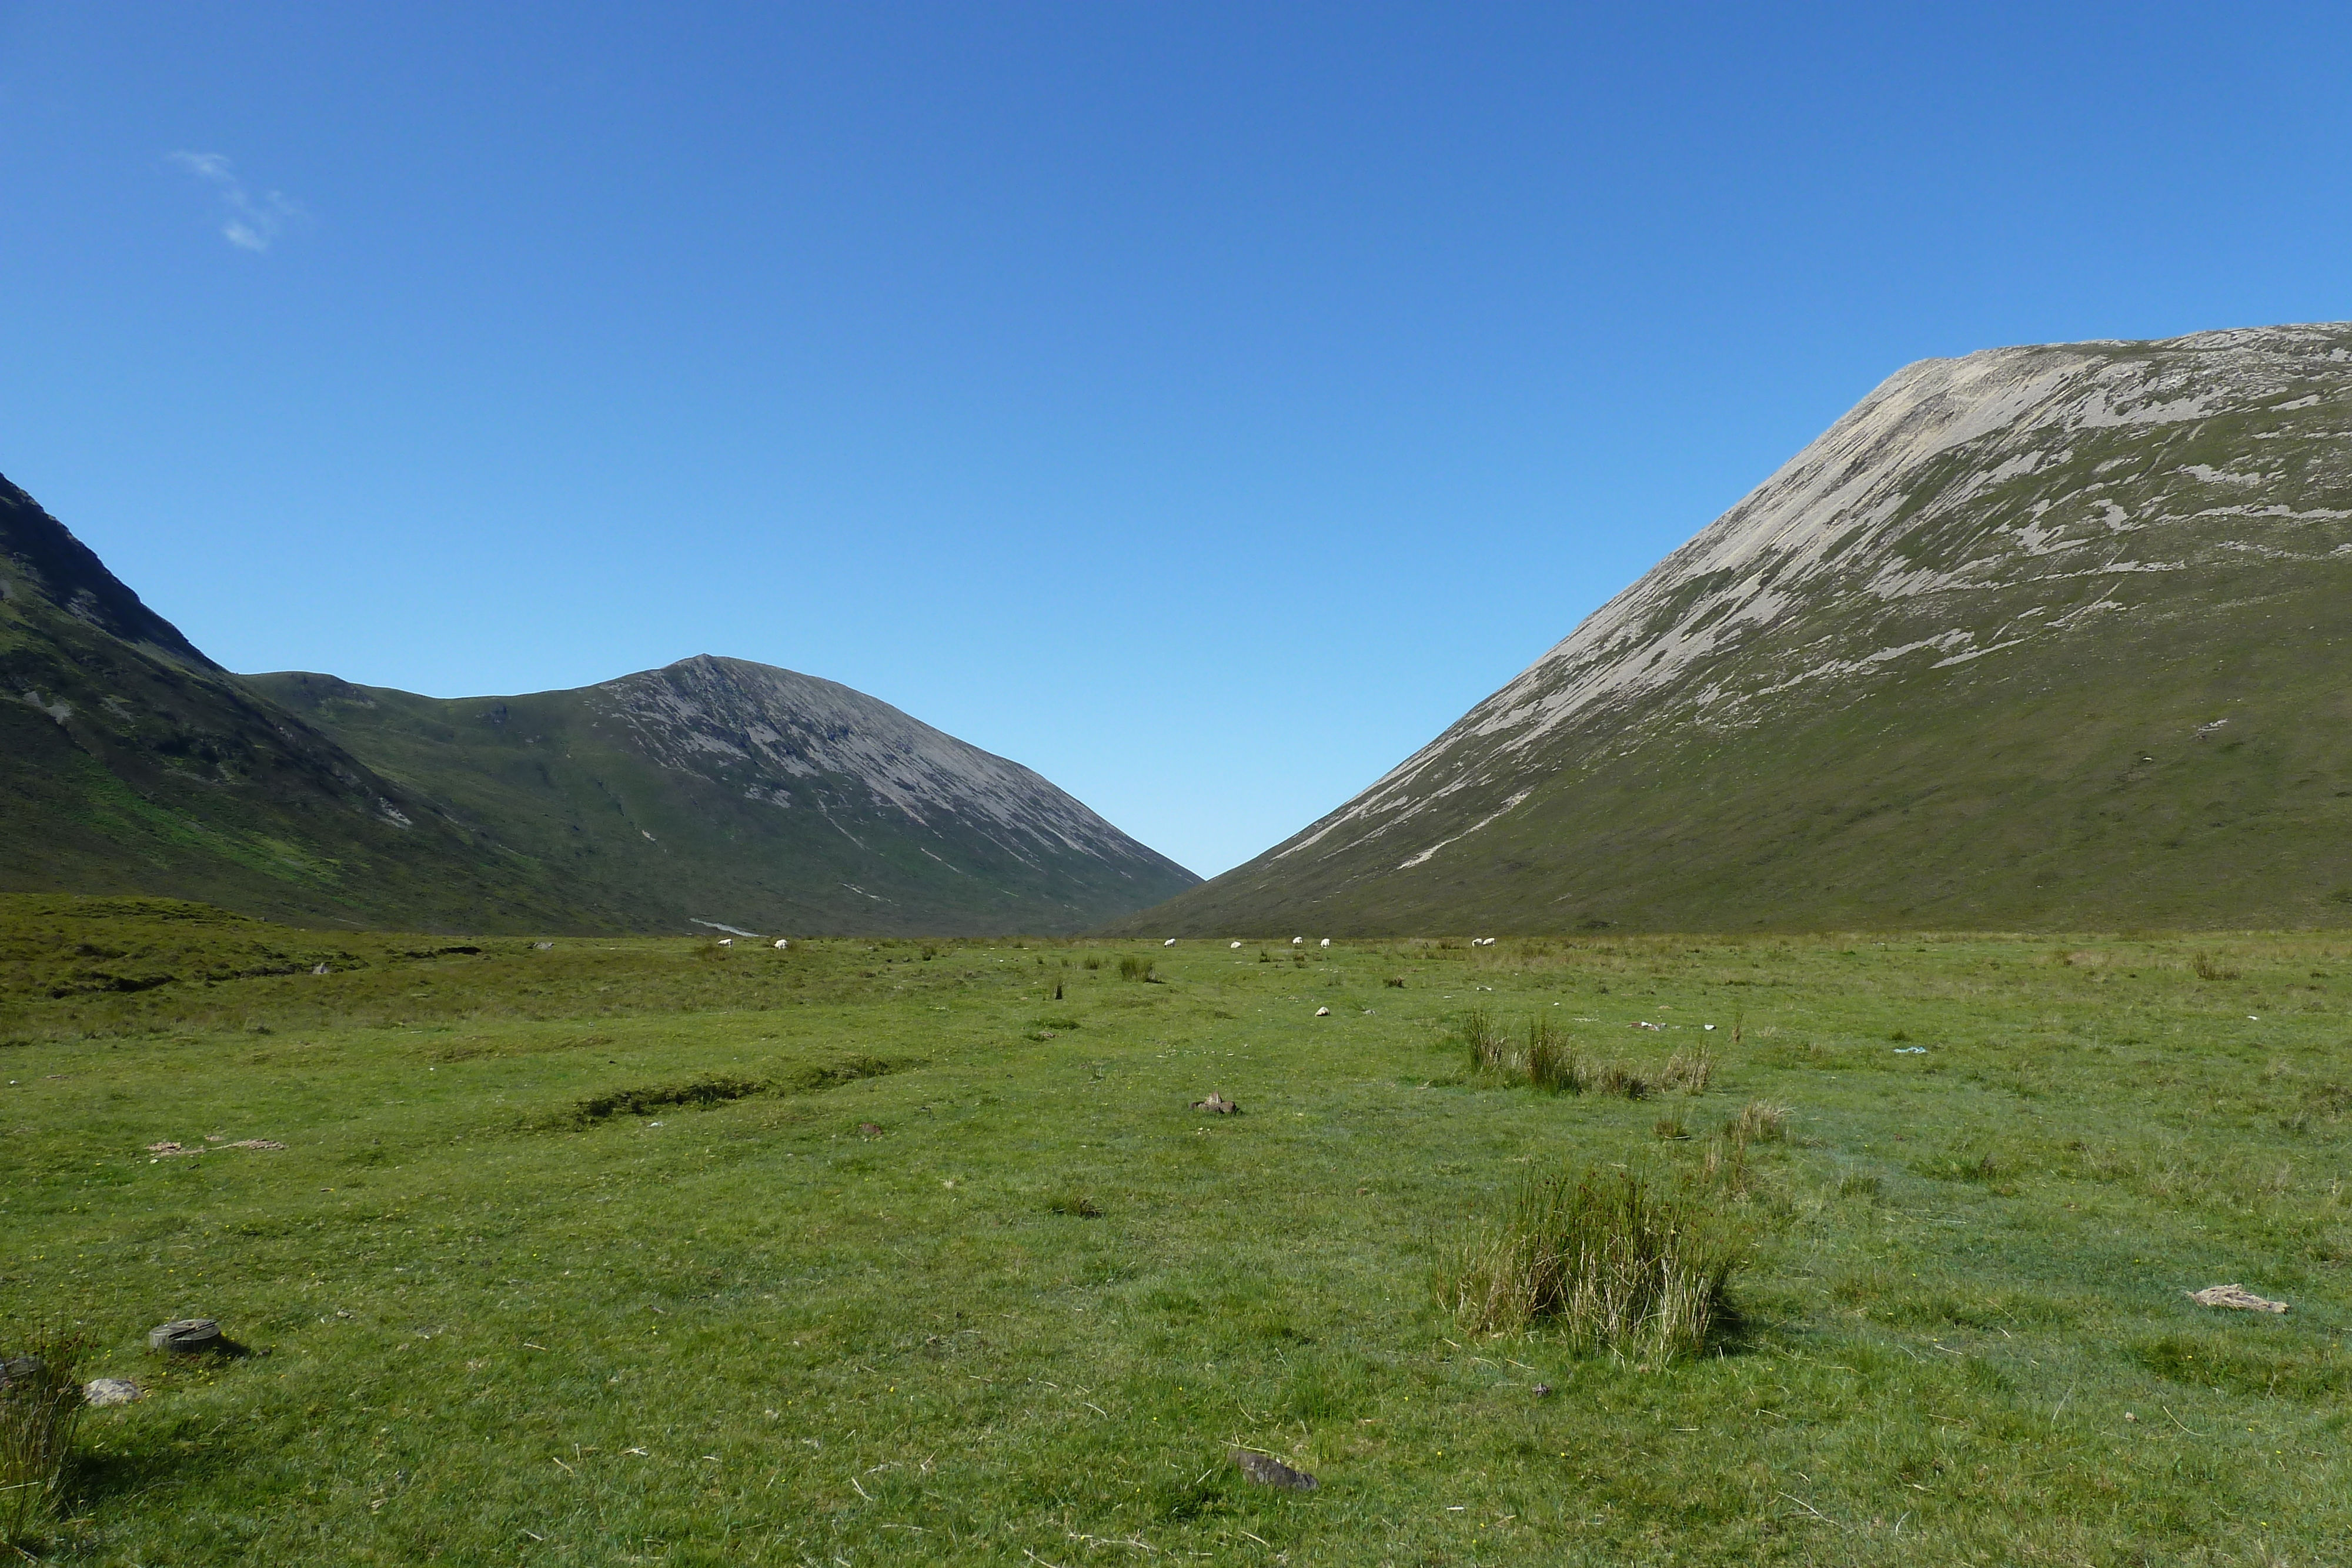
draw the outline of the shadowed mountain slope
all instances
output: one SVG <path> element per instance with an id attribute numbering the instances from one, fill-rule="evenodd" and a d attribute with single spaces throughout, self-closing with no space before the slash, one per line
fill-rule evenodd
<path id="1" fill-rule="evenodd" d="M 703 656 L 578 690 L 445 701 L 299 673 L 252 677 L 252 683 L 391 777 L 447 803 L 462 820 L 494 824 L 499 838 L 586 887 L 666 923 L 714 922 L 762 931 L 964 934 L 1075 931 L 1170 896 L 1199 879 L 1128 836 L 1031 770 L 966 744 L 847 686 L 746 661 Z"/>
<path id="2" fill-rule="evenodd" d="M 0 891 L 164 894 L 294 922 L 471 931 L 677 931 L 710 922 L 767 931 L 965 935 L 1077 930 L 1164 898 L 1199 880 L 1122 833 L 1029 769 L 978 750 L 844 686 L 739 661 L 702 658 L 577 691 L 446 702 L 303 674 L 238 678 L 206 658 L 21 490 L 0 479 Z"/>
<path id="3" fill-rule="evenodd" d="M 1592 615 L 1540 660 L 1359 797 L 1266 853 L 1119 929 L 1207 933 L 1938 926 L 2303 925 L 2352 920 L 2352 324 L 2210 332 L 2176 340 L 1996 350 L 1902 370 L 1734 508 Z"/>
<path id="4" fill-rule="evenodd" d="M 583 909 L 532 867 L 443 821 L 434 803 L 380 777 L 339 746 L 256 694 L 198 651 L 19 488 L 0 479 L 0 890 L 168 894 L 295 921 L 447 930 L 614 924 L 622 911 Z"/>

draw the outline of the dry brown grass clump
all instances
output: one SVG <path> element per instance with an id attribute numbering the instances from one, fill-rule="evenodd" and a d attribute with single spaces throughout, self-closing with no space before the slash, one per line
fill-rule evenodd
<path id="1" fill-rule="evenodd" d="M 1662 1088 L 1696 1095 L 1705 1092 L 1711 1086 L 1714 1063 L 1711 1054 L 1703 1047 L 1694 1051 L 1677 1051 L 1670 1056 L 1660 1075 L 1659 1082 Z"/>
<path id="2" fill-rule="evenodd" d="M 1789 1107 L 1763 1101 L 1752 1101 L 1726 1124 L 1726 1137 L 1737 1145 L 1776 1142 L 1785 1139 L 1790 1113 Z"/>

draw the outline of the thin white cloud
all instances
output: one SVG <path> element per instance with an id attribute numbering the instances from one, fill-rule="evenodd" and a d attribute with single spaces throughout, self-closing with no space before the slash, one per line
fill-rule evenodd
<path id="1" fill-rule="evenodd" d="M 167 158 L 213 187 L 229 210 L 220 232 L 235 246 L 254 253 L 266 253 L 287 224 L 304 215 L 300 205 L 274 189 L 255 196 L 236 175 L 229 159 L 220 154 L 175 151 Z"/>

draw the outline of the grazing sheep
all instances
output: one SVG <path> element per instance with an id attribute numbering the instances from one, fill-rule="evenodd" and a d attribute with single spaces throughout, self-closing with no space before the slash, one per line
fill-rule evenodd
<path id="1" fill-rule="evenodd" d="M 783 950 L 788 948 L 789 945 L 788 939 L 779 938 L 774 941 L 773 947 L 777 950 Z"/>
<path id="2" fill-rule="evenodd" d="M 719 938 L 716 946 L 722 947 L 731 947 L 732 944 L 732 938 Z"/>
<path id="3" fill-rule="evenodd" d="M 1319 946 L 1323 948 L 1328 948 L 1331 945 L 1331 940 L 1328 938 L 1324 938 L 1320 940 Z"/>
<path id="4" fill-rule="evenodd" d="M 1163 942 L 1163 946 L 1172 946 L 1176 945 L 1178 939 L 1171 937 Z"/>
<path id="5" fill-rule="evenodd" d="M 1243 943 L 1237 939 L 1230 943 L 1230 948 L 1234 950 L 1238 950 L 1243 946 Z"/>
<path id="6" fill-rule="evenodd" d="M 1293 946 L 1298 946 L 1303 945 L 1305 938 L 1302 936 L 1294 936 L 1292 943 Z"/>

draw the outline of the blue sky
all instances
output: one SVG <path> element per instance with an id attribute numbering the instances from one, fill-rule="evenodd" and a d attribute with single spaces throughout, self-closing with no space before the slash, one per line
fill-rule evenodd
<path id="1" fill-rule="evenodd" d="M 0 4 L 0 281 L 7 305 L 0 470 L 30 490 L 204 648 L 236 670 L 306 668 L 445 695 L 572 686 L 709 651 L 839 679 L 1039 771 L 1202 873 L 1235 864 L 1349 798 L 1517 671 L 1906 361 L 1990 346 L 2352 317 L 2352 6 L 2288 5 L 719 5 Z"/>

